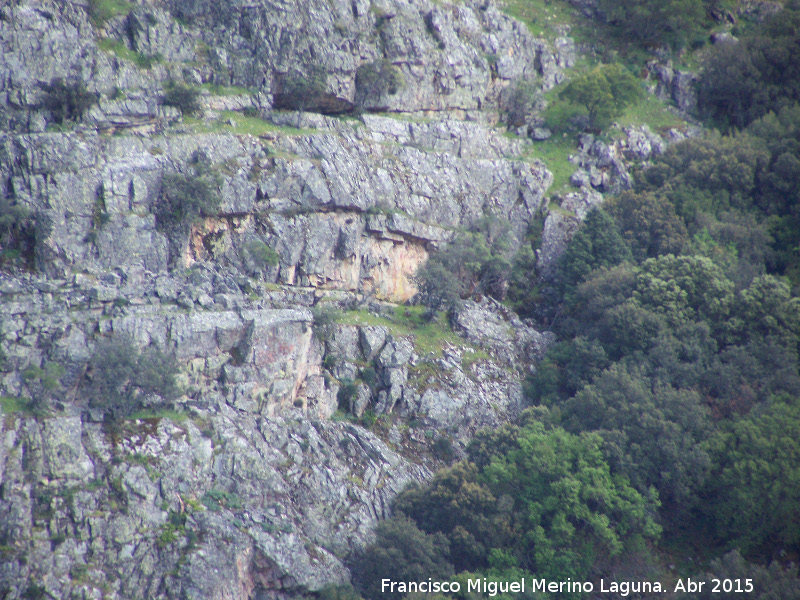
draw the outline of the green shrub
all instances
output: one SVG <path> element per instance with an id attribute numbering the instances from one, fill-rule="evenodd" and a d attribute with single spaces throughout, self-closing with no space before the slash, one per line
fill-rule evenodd
<path id="1" fill-rule="evenodd" d="M 54 119 L 58 124 L 62 124 L 66 121 L 75 121 L 80 120 L 88 109 L 98 101 L 98 95 L 87 91 L 83 81 L 66 81 L 62 78 L 53 78 L 49 84 L 40 84 L 41 88 L 45 93 L 42 103 L 42 107 L 50 111 Z"/>
<path id="2" fill-rule="evenodd" d="M 337 394 L 338 408 L 345 412 L 350 412 L 352 401 L 356 398 L 358 391 L 358 385 L 353 380 L 347 379 L 340 381 L 341 385 Z"/>
<path id="3" fill-rule="evenodd" d="M 27 383 L 38 382 L 46 390 L 51 392 L 57 390 L 60 385 L 60 379 L 64 376 L 65 372 L 64 367 L 56 363 L 50 362 L 44 363 L 44 368 L 36 367 L 30 367 L 24 371 L 23 376 Z"/>
<path id="4" fill-rule="evenodd" d="M 459 307 L 463 298 L 467 298 L 474 294 L 488 294 L 499 300 L 503 299 L 507 290 L 511 264 L 507 257 L 513 240 L 508 221 L 487 216 L 474 225 L 473 231 L 459 234 L 453 241 L 431 256 L 427 263 L 418 271 L 415 277 L 420 293 L 420 299 L 432 315 L 441 310 L 453 310 Z"/>
<path id="5" fill-rule="evenodd" d="M 190 176 L 179 173 L 167 173 L 162 177 L 161 188 L 155 211 L 156 223 L 162 230 L 177 227 L 187 227 L 196 222 L 202 217 L 215 215 L 222 201 L 208 175 L 198 175 L 196 170 L 194 175 Z"/>
<path id="6" fill-rule="evenodd" d="M 262 270 L 271 267 L 277 266 L 279 262 L 279 257 L 276 251 L 260 240 L 256 239 L 246 242 L 241 251 L 241 257 L 248 268 L 252 270 Z"/>
<path id="7" fill-rule="evenodd" d="M 194 87 L 186 86 L 185 84 L 172 82 L 166 87 L 164 98 L 162 104 L 179 108 L 183 114 L 189 114 L 199 111 L 200 107 L 198 102 L 199 90 Z"/>
<path id="8" fill-rule="evenodd" d="M 23 373 L 23 377 L 26 382 L 31 396 L 30 409 L 34 412 L 44 412 L 49 406 L 49 402 L 53 395 L 61 389 L 62 385 L 61 381 L 66 372 L 63 366 L 54 362 L 45 362 L 42 367 L 32 366 L 27 368 Z"/>
<path id="9" fill-rule="evenodd" d="M 540 89 L 533 81 L 520 80 L 515 83 L 504 99 L 504 108 L 507 114 L 507 121 L 508 125 L 517 127 L 525 124 L 526 117 L 542 106 L 542 97 Z"/>
<path id="10" fill-rule="evenodd" d="M 404 80 L 401 71 L 386 59 L 363 64 L 358 69 L 356 75 L 356 104 L 363 106 L 377 102 L 385 96 L 395 94 L 404 87 Z"/>
<path id="11" fill-rule="evenodd" d="M 682 48 L 689 42 L 696 39 L 702 34 L 704 27 L 709 28 L 714 24 L 707 16 L 713 9 L 722 10 L 728 2 L 724 0 L 599 0 L 598 7 L 607 20 L 625 39 L 633 39 L 646 46 L 667 45 L 677 48 Z"/>
<path id="12" fill-rule="evenodd" d="M 15 265 L 20 258 L 28 258 L 32 260 L 35 240 L 35 227 L 31 212 L 24 206 L 0 194 L 0 265 L 6 264 Z"/>
<path id="13" fill-rule="evenodd" d="M 174 400 L 180 393 L 175 377 L 179 370 L 179 366 L 175 358 L 152 346 L 140 352 L 135 346 L 132 339 L 125 334 L 98 342 L 89 363 L 87 374 L 86 394 L 92 407 L 104 409 L 108 417 L 112 420 L 126 417 L 144 407 L 144 400 L 149 396 L 158 396 L 164 401 Z"/>
<path id="14" fill-rule="evenodd" d="M 342 310 L 328 303 L 326 303 L 316 305 L 312 308 L 314 333 L 324 342 L 328 340 L 333 334 L 336 324 L 342 318 Z"/>
<path id="15" fill-rule="evenodd" d="M 451 462 L 455 456 L 455 453 L 451 439 L 445 436 L 441 436 L 435 440 L 432 446 L 432 450 L 435 457 L 446 462 Z"/>
<path id="16" fill-rule="evenodd" d="M 276 108 L 296 110 L 301 111 L 310 110 L 318 106 L 327 90 L 327 73 L 322 67 L 312 66 L 306 74 L 297 71 L 287 74 L 279 91 L 275 96 L 274 104 Z"/>
<path id="17" fill-rule="evenodd" d="M 209 510 L 213 512 L 218 512 L 221 508 L 236 509 L 242 508 L 242 504 L 238 495 L 215 488 L 205 493 L 201 499 L 202 504 Z"/>

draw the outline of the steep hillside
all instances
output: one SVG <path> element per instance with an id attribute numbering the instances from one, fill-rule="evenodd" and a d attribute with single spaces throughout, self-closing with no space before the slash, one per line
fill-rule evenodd
<path id="1" fill-rule="evenodd" d="M 376 524 L 390 515 L 392 501 L 409 484 L 430 481 L 435 470 L 465 456 L 467 444 L 480 430 L 514 423 L 531 401 L 523 386 L 554 341 L 552 314 L 535 324 L 476 286 L 447 316 L 425 308 L 417 275 L 430 258 L 466 233 L 505 226 L 501 262 L 508 267 L 528 250 L 536 266 L 515 285 L 529 291 L 553 276 L 571 237 L 602 196 L 631 188 L 634 169 L 700 130 L 684 113 L 696 104 L 689 72 L 657 58 L 642 73 L 652 94 L 618 118 L 611 132 L 601 132 L 562 97 L 565 84 L 591 71 L 602 45 L 579 29 L 587 23 L 564 4 L 532 8 L 486 1 L 339 0 L 17 0 L 0 6 L 0 403 L 0 598 L 84 598 L 287 599 L 311 595 L 351 580 L 352 559 L 374 539 Z M 597 19 L 602 4 L 581 3 L 579 10 Z"/>
<path id="2" fill-rule="evenodd" d="M 426 324 L 414 308 L 397 311 L 391 305 L 415 295 L 414 273 L 433 249 L 490 212 L 510 221 L 519 238 L 540 214 L 552 176 L 519 139 L 506 138 L 496 129 L 502 93 L 515 79 L 534 77 L 543 90 L 555 84 L 572 55 L 533 38 L 524 27 L 488 5 L 445 6 L 426 3 L 228 3 L 24 2 L 2 7 L 2 186 L 13 220 L 6 231 L 2 283 L 3 418 L 0 587 L 4 597 L 288 598 L 350 580 L 345 561 L 370 538 L 375 521 L 388 515 L 390 500 L 410 481 L 423 481 L 480 427 L 506 422 L 522 409 L 521 377 L 550 341 L 492 302 L 471 304 L 454 333 L 445 322 Z M 130 359 L 152 351 L 174 360 L 179 371 L 177 396 L 124 370 Z M 288 107 L 332 113 L 381 108 L 407 116 L 330 117 L 273 108 Z M 397 78 L 396 93 L 368 79 L 373 64 Z M 339 311 L 325 322 L 324 304 Z"/>

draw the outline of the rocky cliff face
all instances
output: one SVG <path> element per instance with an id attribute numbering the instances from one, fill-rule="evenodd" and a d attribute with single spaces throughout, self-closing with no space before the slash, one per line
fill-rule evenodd
<path id="1" fill-rule="evenodd" d="M 519 79 L 535 80 L 542 90 L 553 86 L 573 59 L 568 39 L 551 48 L 489 3 L 372 2 L 194 2 L 144 1 L 103 13 L 103 2 L 26 0 L 0 6 L 0 185 L 6 204 L 26 209 L 29 218 L 9 226 L 0 283 L 0 430 L 0 590 L 4 598 L 291 598 L 349 580 L 348 561 L 368 540 L 375 521 L 386 516 L 392 499 L 408 482 L 425 480 L 481 427 L 505 423 L 522 409 L 521 378 L 552 341 L 488 299 L 468 303 L 454 324 L 427 340 L 407 310 L 393 307 L 416 294 L 412 275 L 432 250 L 487 213 L 510 220 L 519 239 L 541 211 L 552 177 L 543 164 L 527 158 L 526 141 L 505 136 L 495 127 L 507 88 Z M 90 358 L 104 339 L 124 339 L 138 349 L 154 346 L 178 360 L 182 395 L 168 407 L 156 396 L 140 399 L 147 412 L 110 423 L 85 396 Z M 214 213 L 183 227 L 165 227 L 161 211 L 167 187 L 202 172 L 221 199 Z M 325 82 L 309 112 L 280 112 L 291 80 L 321 73 Z M 398 92 L 362 93 L 358 69 L 385 60 L 402 75 Z M 194 118 L 165 103 L 169 81 L 204 86 Z M 312 314 L 325 304 L 342 309 L 338 321 L 324 325 Z M 356 117 L 334 117 L 357 106 L 368 112 Z M 254 260 L 253 243 L 269 258 Z M 59 103 L 54 90 L 74 94 Z"/>
<path id="2" fill-rule="evenodd" d="M 17 219 L 1 221 L 0 291 L 0 597 L 289 599 L 349 581 L 348 561 L 368 542 L 375 523 L 388 514 L 392 498 L 409 482 L 422 481 L 459 453 L 476 430 L 508 422 L 523 408 L 522 380 L 553 340 L 489 298 L 467 302 L 450 325 L 421 325 L 417 308 L 398 306 L 416 294 L 413 275 L 431 252 L 488 214 L 509 221 L 517 240 L 545 217 L 539 266 L 550 270 L 579 221 L 604 193 L 630 186 L 627 163 L 663 151 L 665 140 L 645 129 L 628 129 L 611 147 L 587 135 L 572 161 L 577 169 L 559 210 L 548 211 L 545 195 L 554 178 L 543 163 L 530 158 L 529 124 L 510 136 L 497 124 L 510 92 L 522 80 L 544 91 L 556 84 L 575 59 L 571 40 L 540 41 L 490 2 L 383 1 L 149 0 L 126 2 L 20 0 L 0 6 L 0 194 Z M 136 351 L 154 347 L 177 360 L 181 395 L 167 404 L 157 393 L 137 399 L 145 411 L 114 421 L 85 392 L 95 376 L 90 359 L 108 339 L 123 340 Z M 182 185 L 190 204 L 210 189 L 220 202 L 197 218 L 174 222 L 176 208 L 165 201 Z M 201 90 L 193 108 L 169 96 L 176 83 Z M 363 82 L 376 69 L 393 69 L 395 89 Z M 337 319 L 325 318 L 325 306 L 338 309 Z M 309 97 L 296 97 L 298 81 Z"/>

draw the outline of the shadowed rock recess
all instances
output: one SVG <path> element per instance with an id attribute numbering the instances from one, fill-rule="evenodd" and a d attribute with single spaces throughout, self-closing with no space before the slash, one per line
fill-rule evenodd
<path id="1" fill-rule="evenodd" d="M 482 427 L 506 424 L 524 408 L 521 382 L 552 341 L 490 298 L 468 301 L 449 324 L 423 324 L 418 307 L 401 305 L 417 293 L 413 275 L 434 250 L 488 214 L 510 221 L 517 240 L 545 213 L 545 194 L 554 179 L 543 163 L 525 157 L 525 142 L 497 129 L 503 94 L 517 80 L 533 81 L 544 91 L 554 86 L 575 57 L 569 39 L 549 45 L 485 0 L 450 4 L 420 0 L 218 0 L 16 1 L 0 6 L 0 193 L 21 215 L 5 232 L 0 288 L 0 598 L 289 599 L 349 581 L 348 560 L 369 542 L 376 522 L 389 514 L 392 500 L 408 483 L 426 481 Z M 177 394 L 158 388 L 158 364 L 142 375 L 124 362 L 130 357 L 166 357 L 177 362 Z M 563 246 L 564 227 L 551 222 L 547 234 Z M 103 390 L 101 364 L 119 374 Z M 118 361 L 97 354 L 115 341 Z"/>

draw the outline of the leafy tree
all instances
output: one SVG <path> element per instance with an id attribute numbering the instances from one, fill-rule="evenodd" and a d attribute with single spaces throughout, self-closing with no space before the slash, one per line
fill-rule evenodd
<path id="1" fill-rule="evenodd" d="M 561 289 L 565 290 L 568 299 L 571 295 L 571 290 L 583 281 L 594 269 L 614 266 L 631 258 L 630 251 L 620 235 L 615 222 L 602 208 L 595 208 L 587 215 L 581 227 L 572 239 L 561 259 L 558 267 L 557 276 Z"/>
<path id="2" fill-rule="evenodd" d="M 638 193 L 627 190 L 608 205 L 608 211 L 618 226 L 621 234 L 630 247 L 634 258 L 640 261 L 664 254 L 680 254 L 689 240 L 685 223 L 677 214 L 674 206 L 666 197 L 653 193 Z"/>
<path id="3" fill-rule="evenodd" d="M 615 557 L 642 538 L 658 538 L 660 528 L 648 513 L 658 502 L 654 494 L 647 499 L 631 488 L 624 477 L 612 476 L 601 450 L 602 438 L 592 434 L 571 435 L 558 427 L 547 431 L 543 424 L 534 422 L 523 428 L 518 442 L 520 447 L 501 457 L 495 457 L 483 471 L 483 478 L 496 495 L 506 493 L 514 499 L 515 515 L 520 528 L 516 550 L 520 565 L 549 579 L 564 580 L 568 577 L 575 579 L 588 576 L 595 561 L 607 556 Z"/>
<path id="4" fill-rule="evenodd" d="M 381 592 L 381 580 L 385 578 L 397 581 L 426 581 L 430 578 L 437 580 L 445 580 L 453 575 L 453 567 L 449 562 L 449 547 L 446 537 L 441 534 L 429 535 L 420 530 L 412 520 L 401 515 L 380 522 L 376 528 L 376 541 L 367 547 L 354 569 L 361 591 L 365 597 L 375 600 L 388 597 L 394 600 L 399 600 L 404 596 L 397 592 Z"/>
<path id="5" fill-rule="evenodd" d="M 613 120 L 623 114 L 625 108 L 639 101 L 643 96 L 640 83 L 619 64 L 602 65 L 585 74 L 578 77 L 570 82 L 560 94 L 560 97 L 586 108 L 591 126 L 602 129 L 610 125 Z"/>
<path id="6" fill-rule="evenodd" d="M 783 282 L 772 276 L 765 276 L 755 279 L 749 287 L 740 293 L 737 305 L 737 316 L 743 326 L 738 331 L 740 340 L 745 341 L 755 339 L 773 337 L 788 347 L 796 343 L 797 337 L 800 332 L 800 299 L 792 296 L 790 288 Z"/>
<path id="7" fill-rule="evenodd" d="M 642 373 L 618 364 L 610 368 L 561 405 L 563 423 L 570 432 L 597 431 L 603 438 L 603 451 L 614 473 L 623 473 L 640 492 L 646 493 L 650 486 L 654 487 L 674 518 L 679 518 L 704 480 L 710 463 L 707 453 L 697 446 L 706 437 L 710 424 L 707 411 L 702 405 L 700 395 L 692 391 L 674 389 L 671 385 L 655 384 Z"/>
<path id="8" fill-rule="evenodd" d="M 691 227 L 699 213 L 720 214 L 733 208 L 748 209 L 752 202 L 752 195 L 758 184 L 757 177 L 760 166 L 767 162 L 769 155 L 763 144 L 758 140 L 746 135 L 728 136 L 711 135 L 704 138 L 693 138 L 671 146 L 656 162 L 651 169 L 644 170 L 637 179 L 643 191 L 656 191 L 665 195 L 673 204 L 677 213 L 686 219 L 690 232 L 694 233 L 698 229 Z"/>
<path id="9" fill-rule="evenodd" d="M 796 469 L 800 459 L 800 402 L 797 397 L 784 396 L 773 398 L 770 403 L 747 416 L 726 425 L 709 442 L 707 448 L 713 458 L 714 469 L 708 480 L 708 488 L 703 496 L 708 500 L 702 510 L 720 540 L 748 551 L 783 548 L 796 551 L 800 548 L 800 472 Z"/>
<path id="10" fill-rule="evenodd" d="M 660 530 L 647 512 L 658 504 L 654 494 L 644 497 L 633 489 L 623 476 L 613 476 L 601 453 L 602 438 L 591 434 L 573 435 L 559 428 L 548 429 L 540 422 L 528 418 L 522 427 L 509 426 L 495 435 L 488 432 L 471 445 L 470 454 L 480 460 L 481 468 L 472 463 L 461 463 L 438 473 L 428 488 L 410 488 L 399 497 L 395 508 L 412 517 L 426 532 L 441 532 L 449 540 L 453 561 L 457 568 L 480 569 L 502 569 L 518 567 L 550 579 L 585 578 L 597 563 L 618 555 L 645 539 L 658 537 Z"/>
<path id="11" fill-rule="evenodd" d="M 530 316 L 539 298 L 536 282 L 537 278 L 537 259 L 533 249 L 529 243 L 524 243 L 520 248 L 512 260 L 508 278 L 508 288 L 507 297 L 516 312 L 522 316 Z"/>
<path id="12" fill-rule="evenodd" d="M 677 326 L 696 320 L 703 320 L 713 325 L 713 330 L 722 331 L 730 314 L 734 298 L 732 284 L 725 276 L 723 271 L 710 260 L 703 257 L 676 256 L 668 255 L 645 261 L 637 281 L 633 298 L 636 303 L 664 317 L 670 325 Z"/>

